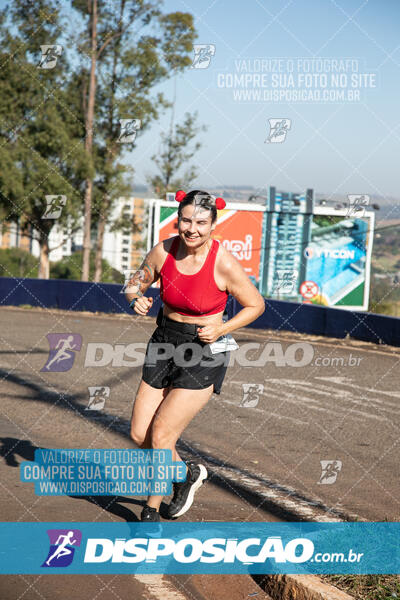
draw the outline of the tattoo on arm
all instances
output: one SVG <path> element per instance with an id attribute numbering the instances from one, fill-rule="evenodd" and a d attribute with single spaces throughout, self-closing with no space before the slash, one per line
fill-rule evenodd
<path id="1" fill-rule="evenodd" d="M 125 293 L 137 294 L 139 296 L 143 296 L 143 289 L 146 290 L 150 286 L 153 281 L 154 277 L 154 270 L 147 262 L 143 262 L 139 270 L 133 273 L 128 280 L 125 285 Z"/>
<path id="2" fill-rule="evenodd" d="M 154 270 L 148 263 L 144 262 L 142 265 L 142 268 L 144 272 L 144 277 L 143 282 L 145 283 L 149 283 L 149 284 L 153 281 L 154 275 Z"/>

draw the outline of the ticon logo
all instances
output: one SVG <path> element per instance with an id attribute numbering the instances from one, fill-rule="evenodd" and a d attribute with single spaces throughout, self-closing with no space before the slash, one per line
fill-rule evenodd
<path id="1" fill-rule="evenodd" d="M 134 563 L 149 562 L 153 563 L 159 558 L 169 556 L 179 563 L 193 563 L 197 561 L 201 563 L 231 563 L 238 561 L 245 563 L 264 563 L 267 559 L 271 559 L 278 563 L 302 563 L 308 561 L 314 554 L 314 545 L 311 540 L 304 538 L 297 538 L 290 540 L 284 547 L 280 535 L 266 538 L 264 544 L 260 538 L 249 538 L 239 541 L 234 539 L 218 538 L 210 538 L 203 541 L 196 538 L 186 538 L 176 541 L 170 538 L 133 538 L 129 539 L 121 538 L 113 540 L 105 538 L 88 538 L 84 558 L 84 563 L 104 563 L 110 561 L 114 563 Z"/>
<path id="2" fill-rule="evenodd" d="M 304 256 L 310 259 L 314 257 L 320 258 L 322 256 L 326 258 L 343 259 L 355 259 L 355 251 L 346 249 L 329 249 L 314 248 L 309 246 L 305 248 L 304 252 Z"/>

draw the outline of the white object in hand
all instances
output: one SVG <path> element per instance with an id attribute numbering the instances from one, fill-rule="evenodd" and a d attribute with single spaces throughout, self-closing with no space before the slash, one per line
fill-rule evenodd
<path id="1" fill-rule="evenodd" d="M 214 342 L 209 345 L 212 354 L 214 354 L 227 351 L 231 351 L 235 350 L 239 348 L 239 346 L 234 339 L 231 334 L 227 334 L 220 337 Z"/>

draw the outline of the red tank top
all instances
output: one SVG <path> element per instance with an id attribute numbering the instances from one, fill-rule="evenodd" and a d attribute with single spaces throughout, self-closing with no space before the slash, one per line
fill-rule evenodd
<path id="1" fill-rule="evenodd" d="M 211 315 L 224 311 L 229 293 L 218 289 L 214 279 L 214 268 L 216 256 L 218 249 L 218 242 L 214 239 L 203 266 L 197 273 L 190 275 L 180 273 L 176 267 L 176 253 L 179 246 L 180 237 L 176 235 L 160 272 L 160 295 L 164 303 L 180 314 L 188 316 L 197 315 Z"/>

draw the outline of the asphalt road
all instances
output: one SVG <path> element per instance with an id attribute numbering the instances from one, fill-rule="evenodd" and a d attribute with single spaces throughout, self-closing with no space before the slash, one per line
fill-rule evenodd
<path id="1" fill-rule="evenodd" d="M 193 507 L 180 520 L 203 521 L 363 520 L 400 520 L 399 447 L 400 393 L 399 349 L 346 340 L 336 340 L 287 332 L 244 329 L 233 333 L 241 349 L 227 372 L 220 396 L 215 395 L 185 431 L 178 445 L 184 458 L 203 458 L 211 477 L 198 493 Z M 151 317 L 95 315 L 50 310 L 5 308 L 0 309 L 1 371 L 2 404 L 0 425 L 1 463 L 0 508 L 3 521 L 132 521 L 139 517 L 144 497 L 124 497 L 110 503 L 110 497 L 93 502 L 83 498 L 34 496 L 33 484 L 20 482 L 18 464 L 23 460 L 32 460 L 35 448 L 132 448 L 128 433 L 133 400 L 141 377 L 141 366 L 133 365 L 132 344 L 141 343 L 143 348 L 156 324 Z M 29 585 L 30 598 L 40 597 L 50 585 L 54 598 L 75 597 L 109 597 L 112 590 L 123 599 L 133 588 L 137 598 L 168 597 L 168 591 L 192 598 L 207 597 L 194 590 L 190 577 L 154 577 L 150 580 L 124 576 L 85 576 L 87 595 L 82 595 L 81 576 L 66 576 L 64 589 L 61 576 L 2 576 L 3 598 L 17 598 Z M 81 335 L 81 349 L 73 351 L 74 360 L 67 372 L 42 371 L 49 358 L 48 334 L 74 335 L 74 345 Z M 87 410 L 91 387 L 109 388 L 102 410 Z M 252 385 L 253 393 L 245 392 Z"/>

